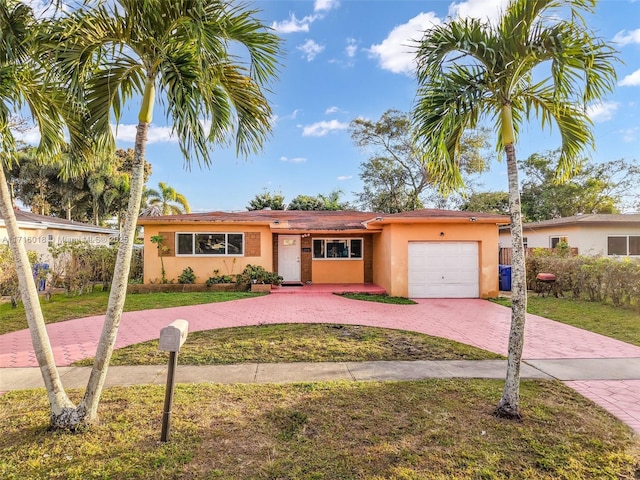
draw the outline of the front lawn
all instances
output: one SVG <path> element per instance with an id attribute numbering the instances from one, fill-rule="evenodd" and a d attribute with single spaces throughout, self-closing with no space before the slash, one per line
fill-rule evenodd
<path id="1" fill-rule="evenodd" d="M 220 302 L 260 296 L 261 294 L 242 292 L 173 292 L 169 293 L 135 294 L 128 294 L 125 302 L 124 311 L 135 311 Z M 96 291 L 80 296 L 59 294 L 55 294 L 48 301 L 41 297 L 40 301 L 46 323 L 53 323 L 73 319 L 104 314 L 107 307 L 109 291 Z M 23 304 L 19 304 L 17 308 L 12 308 L 10 303 L 2 303 L 0 307 L 0 334 L 7 333 L 28 328 Z"/>
<path id="2" fill-rule="evenodd" d="M 528 313 L 540 316 L 617 339 L 640 347 L 640 316 L 637 310 L 623 307 L 616 307 L 606 304 L 564 297 L 556 298 L 552 296 L 544 297 L 529 293 L 528 302 Z M 511 306 L 511 301 L 507 298 L 491 299 L 505 306 Z"/>
<path id="3" fill-rule="evenodd" d="M 307 362 L 410 360 L 476 360 L 505 358 L 500 355 L 447 339 L 406 331 L 350 325 L 322 324 L 276 324 L 217 329 L 189 333 L 188 339 L 180 351 L 180 363 L 186 365 L 206 365 L 252 363 Z M 168 353 L 158 350 L 158 340 L 154 340 L 114 350 L 110 365 L 167 365 Z M 94 359 L 85 359 L 73 365 L 91 366 Z"/>
<path id="4" fill-rule="evenodd" d="M 477 380 L 430 380 L 410 382 L 332 382 L 279 385 L 177 385 L 174 401 L 170 442 L 159 443 L 164 395 L 164 386 L 142 386 L 106 389 L 100 409 L 101 423 L 85 432 L 72 434 L 47 431 L 49 408 L 44 390 L 10 392 L 0 397 L 0 479 L 114 479 L 368 479 L 375 480 L 446 479 L 525 479 L 529 480 L 574 479 L 636 479 L 640 466 L 637 440 L 629 429 L 598 407 L 560 383 L 551 381 L 523 381 L 521 402 L 525 421 L 511 422 L 490 415 L 502 390 L 502 381 Z"/>

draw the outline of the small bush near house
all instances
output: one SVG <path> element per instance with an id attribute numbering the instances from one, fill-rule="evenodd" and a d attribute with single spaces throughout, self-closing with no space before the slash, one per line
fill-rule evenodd
<path id="1" fill-rule="evenodd" d="M 252 283 L 279 285 L 283 282 L 283 278 L 275 273 L 268 271 L 261 266 L 247 265 L 241 274 L 237 275 L 236 279 L 236 283 L 244 288 L 248 289 Z"/>
<path id="2" fill-rule="evenodd" d="M 569 295 L 577 299 L 585 299 L 596 302 L 607 302 L 617 306 L 634 306 L 640 309 L 640 260 L 626 258 L 622 259 L 603 257 L 571 256 L 535 250 L 533 254 L 527 257 L 527 277 L 530 289 L 538 291 L 540 287 L 536 281 L 537 274 L 542 272 L 555 274 L 556 278 L 553 292 L 557 295 Z"/>
<path id="3" fill-rule="evenodd" d="M 20 299 L 20 294 L 17 273 L 15 269 L 15 265 L 13 259 L 10 249 L 8 245 L 0 245 L 0 297 L 5 296 L 9 297 L 13 308 L 17 307 L 17 305 Z M 37 264 L 37 252 L 29 251 L 27 252 L 31 266 Z"/>
<path id="4" fill-rule="evenodd" d="M 178 279 L 178 283 L 181 284 L 194 284 L 195 282 L 196 276 L 193 271 L 191 267 L 188 267 L 183 270 L 183 272 L 179 275 Z"/>
<path id="5" fill-rule="evenodd" d="M 216 269 L 213 272 L 214 276 L 208 278 L 205 284 L 209 287 L 216 284 L 230 283 L 234 283 L 233 277 L 229 275 L 219 275 L 220 271 Z"/>

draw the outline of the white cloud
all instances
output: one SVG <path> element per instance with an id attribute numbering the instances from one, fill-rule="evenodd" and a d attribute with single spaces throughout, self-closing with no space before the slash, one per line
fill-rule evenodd
<path id="1" fill-rule="evenodd" d="M 631 74 L 626 76 L 619 82 L 619 86 L 640 86 L 640 69 L 637 70 Z"/>
<path id="2" fill-rule="evenodd" d="M 613 115 L 618 108 L 619 104 L 615 102 L 604 102 L 591 105 L 587 108 L 587 115 L 592 121 L 597 122 L 602 122 L 610 120 L 613 118 Z"/>
<path id="3" fill-rule="evenodd" d="M 453 18 L 467 18 L 469 17 L 483 19 L 489 19 L 491 22 L 497 20 L 508 5 L 510 0 L 467 0 L 467 1 L 456 3 L 452 3 L 449 7 L 449 16 Z"/>
<path id="4" fill-rule="evenodd" d="M 348 123 L 340 122 L 336 120 L 329 121 L 323 121 L 303 127 L 303 136 L 314 136 L 319 137 L 324 136 L 332 132 L 340 130 L 345 130 L 349 127 Z"/>
<path id="5" fill-rule="evenodd" d="M 308 160 L 307 159 L 303 157 L 299 157 L 289 158 L 285 156 L 283 156 L 279 159 L 283 162 L 292 163 L 304 163 Z"/>
<path id="6" fill-rule="evenodd" d="M 319 11 L 328 11 L 338 7 L 339 5 L 339 1 L 337 0 L 315 0 L 314 5 L 314 11 L 318 12 Z"/>
<path id="7" fill-rule="evenodd" d="M 21 141 L 29 145 L 35 145 L 39 144 L 41 137 L 39 129 L 35 126 L 27 129 L 21 129 L 18 131 L 12 131 L 14 137 L 17 141 Z"/>
<path id="8" fill-rule="evenodd" d="M 325 114 L 331 114 L 340 112 L 340 109 L 336 106 L 331 106 L 325 110 Z"/>
<path id="9" fill-rule="evenodd" d="M 324 46 L 317 44 L 314 40 L 307 39 L 305 43 L 295 48 L 302 51 L 306 57 L 307 61 L 310 62 L 314 60 L 316 56 L 322 52 L 325 48 Z"/>
<path id="10" fill-rule="evenodd" d="M 382 69 L 397 73 L 410 74 L 415 68 L 415 56 L 416 42 L 422 38 L 424 31 L 434 27 L 442 23 L 440 19 L 432 12 L 421 13 L 404 24 L 396 26 L 381 43 L 370 47 L 369 51 L 374 57 L 378 58 L 379 65 Z"/>
<path id="11" fill-rule="evenodd" d="M 352 178 L 354 178 L 350 175 L 348 176 L 339 176 L 338 175 L 337 180 L 341 181 L 348 180 Z"/>
<path id="12" fill-rule="evenodd" d="M 320 17 L 316 15 L 306 16 L 301 19 L 297 18 L 294 13 L 290 13 L 289 19 L 278 22 L 273 22 L 271 26 L 273 29 L 280 33 L 285 33 L 308 32 L 310 25 Z"/>
<path id="13" fill-rule="evenodd" d="M 348 38 L 347 41 L 347 48 L 346 46 L 345 52 L 348 58 L 354 58 L 358 50 L 358 46 L 356 40 L 352 38 Z"/>
<path id="14" fill-rule="evenodd" d="M 640 29 L 636 29 L 628 32 L 625 30 L 620 31 L 614 36 L 612 41 L 622 46 L 624 46 L 632 43 L 636 43 L 640 44 Z"/>
<path id="15" fill-rule="evenodd" d="M 173 136 L 171 127 L 160 127 L 152 125 L 149 127 L 147 144 L 171 142 L 178 142 L 177 137 Z M 121 124 L 117 126 L 112 125 L 113 132 L 117 141 L 130 142 L 135 142 L 135 140 L 137 125 L 133 124 Z"/>
<path id="16" fill-rule="evenodd" d="M 638 127 L 633 127 L 635 128 L 631 128 L 620 130 L 618 132 L 622 137 L 622 141 L 626 143 L 630 143 L 635 141 L 637 137 Z"/>

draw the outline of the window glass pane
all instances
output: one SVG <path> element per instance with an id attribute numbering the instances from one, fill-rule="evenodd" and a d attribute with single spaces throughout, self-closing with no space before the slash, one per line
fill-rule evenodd
<path id="1" fill-rule="evenodd" d="M 608 255 L 627 255 L 627 237 L 608 237 Z"/>
<path id="2" fill-rule="evenodd" d="M 551 237 L 550 242 L 550 247 L 552 248 L 556 248 L 557 245 L 560 241 L 560 237 Z"/>
<path id="3" fill-rule="evenodd" d="M 348 244 L 346 240 L 331 240 L 327 242 L 327 258 L 349 258 Z"/>
<path id="4" fill-rule="evenodd" d="M 227 253 L 229 255 L 243 255 L 243 234 L 228 234 Z"/>
<path id="5" fill-rule="evenodd" d="M 314 239 L 313 242 L 313 257 L 316 258 L 325 258 L 324 249 L 324 240 L 320 239 Z"/>
<path id="6" fill-rule="evenodd" d="M 360 239 L 352 239 L 351 242 L 351 258 L 362 258 L 362 240 Z"/>
<path id="7" fill-rule="evenodd" d="M 178 234 L 178 254 L 193 254 L 193 234 Z"/>
<path id="8" fill-rule="evenodd" d="M 224 255 L 226 252 L 226 245 L 225 234 L 221 234 L 195 234 L 196 252 L 197 254 L 208 255 Z"/>
<path id="9" fill-rule="evenodd" d="M 640 236 L 629 236 L 629 255 L 640 255 Z"/>

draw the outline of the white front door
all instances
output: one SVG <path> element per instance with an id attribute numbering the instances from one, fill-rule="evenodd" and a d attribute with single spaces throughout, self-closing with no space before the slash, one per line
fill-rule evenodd
<path id="1" fill-rule="evenodd" d="M 301 281 L 301 269 L 300 260 L 301 250 L 300 243 L 302 238 L 298 235 L 278 235 L 278 274 L 283 277 L 283 281 L 288 282 L 297 282 Z"/>

